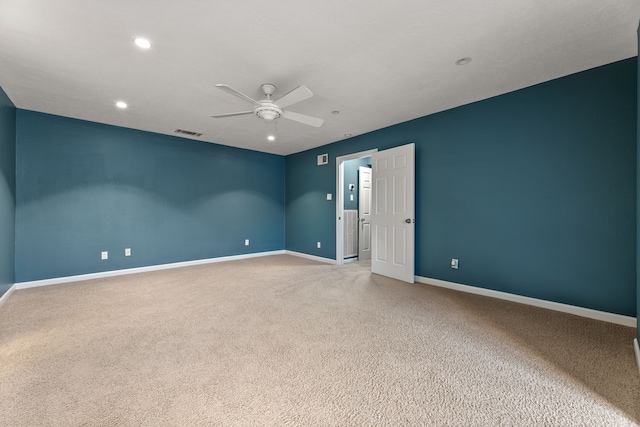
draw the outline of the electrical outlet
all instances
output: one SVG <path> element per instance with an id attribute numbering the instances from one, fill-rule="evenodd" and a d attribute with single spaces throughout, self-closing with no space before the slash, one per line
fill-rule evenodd
<path id="1" fill-rule="evenodd" d="M 458 265 L 459 265 L 458 259 L 451 259 L 451 268 L 456 269 L 458 269 Z"/>
<path id="2" fill-rule="evenodd" d="M 125 256 L 131 256 L 131 248 L 125 248 Z"/>
<path id="3" fill-rule="evenodd" d="M 321 248 L 321 242 L 317 242 L 317 248 Z"/>
<path id="4" fill-rule="evenodd" d="M 249 239 L 245 239 L 245 246 L 249 246 Z"/>
<path id="5" fill-rule="evenodd" d="M 102 251 L 101 254 L 101 260 L 107 260 L 108 258 L 108 251 Z"/>

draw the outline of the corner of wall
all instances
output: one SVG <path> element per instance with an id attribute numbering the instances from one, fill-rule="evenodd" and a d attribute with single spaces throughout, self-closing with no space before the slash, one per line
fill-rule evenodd
<path id="1" fill-rule="evenodd" d="M 640 348 L 638 342 L 638 338 L 634 339 L 634 347 L 637 365 L 640 373 Z"/>
<path id="2" fill-rule="evenodd" d="M 637 157 L 636 168 L 636 318 L 640 313 L 640 280 L 637 275 L 640 271 L 640 253 L 639 255 L 640 238 L 640 173 L 637 172 L 640 170 L 640 67 L 638 67 L 637 76 L 637 94 L 636 125 L 639 131 L 636 134 L 637 141 L 636 146 Z M 636 328 L 636 335 L 635 343 L 636 353 L 636 358 L 638 358 L 638 340 L 640 340 L 640 328 Z M 639 22 L 637 32 L 639 47 L 640 45 L 640 24 Z M 640 360 L 637 365 L 640 369 Z"/>
<path id="3" fill-rule="evenodd" d="M 4 304 L 9 297 L 16 289 L 16 285 L 14 284 L 13 283 L 0 297 L 0 307 Z"/>
<path id="4" fill-rule="evenodd" d="M 9 292 L 15 280 L 15 247 L 16 191 L 16 132 L 17 122 L 15 105 L 0 86 L 0 296 Z"/>

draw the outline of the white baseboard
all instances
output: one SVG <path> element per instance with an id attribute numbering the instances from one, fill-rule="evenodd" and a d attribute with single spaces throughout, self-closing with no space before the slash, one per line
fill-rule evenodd
<path id="1" fill-rule="evenodd" d="M 491 297 L 524 304 L 543 308 L 567 313 L 584 317 L 632 327 L 637 327 L 637 319 L 633 317 L 616 314 L 575 306 L 559 303 L 528 297 L 487 289 L 450 282 L 437 279 L 416 276 L 415 281 L 421 283 L 479 295 Z"/>
<path id="2" fill-rule="evenodd" d="M 284 252 L 285 254 L 304 258 L 313 260 L 330 264 L 336 264 L 336 260 L 331 259 L 312 255 L 307 254 L 293 251 L 285 250 Z"/>
<path id="3" fill-rule="evenodd" d="M 11 293 L 13 293 L 16 288 L 16 284 L 13 284 L 0 298 L 0 306 L 7 300 Z"/>
<path id="4" fill-rule="evenodd" d="M 237 260 L 274 255 L 280 255 L 286 252 L 283 250 L 276 251 L 262 252 L 247 254 L 221 257 L 197 260 L 182 262 L 141 267 L 128 269 L 116 270 L 87 274 L 64 277 L 17 283 L 14 286 L 16 290 L 35 287 L 59 284 L 80 281 L 109 277 L 162 270 L 213 263 Z"/>
<path id="5" fill-rule="evenodd" d="M 636 360 L 639 371 L 640 373 L 640 349 L 637 337 L 635 340 L 634 338 L 634 345 Z"/>

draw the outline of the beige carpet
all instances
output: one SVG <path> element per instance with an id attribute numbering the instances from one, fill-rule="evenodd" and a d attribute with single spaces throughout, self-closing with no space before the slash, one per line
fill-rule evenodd
<path id="1" fill-rule="evenodd" d="M 439 426 L 622 426 L 640 423 L 640 379 L 633 352 L 634 329 L 507 302 L 416 284 L 411 285 L 370 274 L 368 265 L 350 264 L 338 267 L 289 256 L 267 257 L 15 291 L 0 309 L 0 424 L 4 426 L 169 426 L 213 425 L 230 426 L 403 426 L 428 425 Z"/>

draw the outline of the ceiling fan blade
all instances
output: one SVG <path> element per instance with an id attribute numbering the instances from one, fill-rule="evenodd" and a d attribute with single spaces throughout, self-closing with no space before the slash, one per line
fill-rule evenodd
<path id="1" fill-rule="evenodd" d="M 289 111 L 283 111 L 282 117 L 288 119 L 295 121 L 315 127 L 319 127 L 323 124 L 324 120 L 322 119 L 306 115 Z"/>
<path id="2" fill-rule="evenodd" d="M 225 84 L 216 84 L 215 86 L 220 89 L 237 97 L 247 101 L 250 102 L 255 105 L 259 104 L 259 102 L 240 92 L 236 90 Z"/>
<path id="3" fill-rule="evenodd" d="M 245 111 L 243 112 L 239 112 L 229 113 L 214 115 L 210 116 L 213 118 L 221 118 L 237 116 L 251 114 L 253 114 L 253 111 Z"/>
<path id="4" fill-rule="evenodd" d="M 287 93 L 275 102 L 281 109 L 294 104 L 300 102 L 313 96 L 313 94 L 305 85 L 301 85 Z"/>

